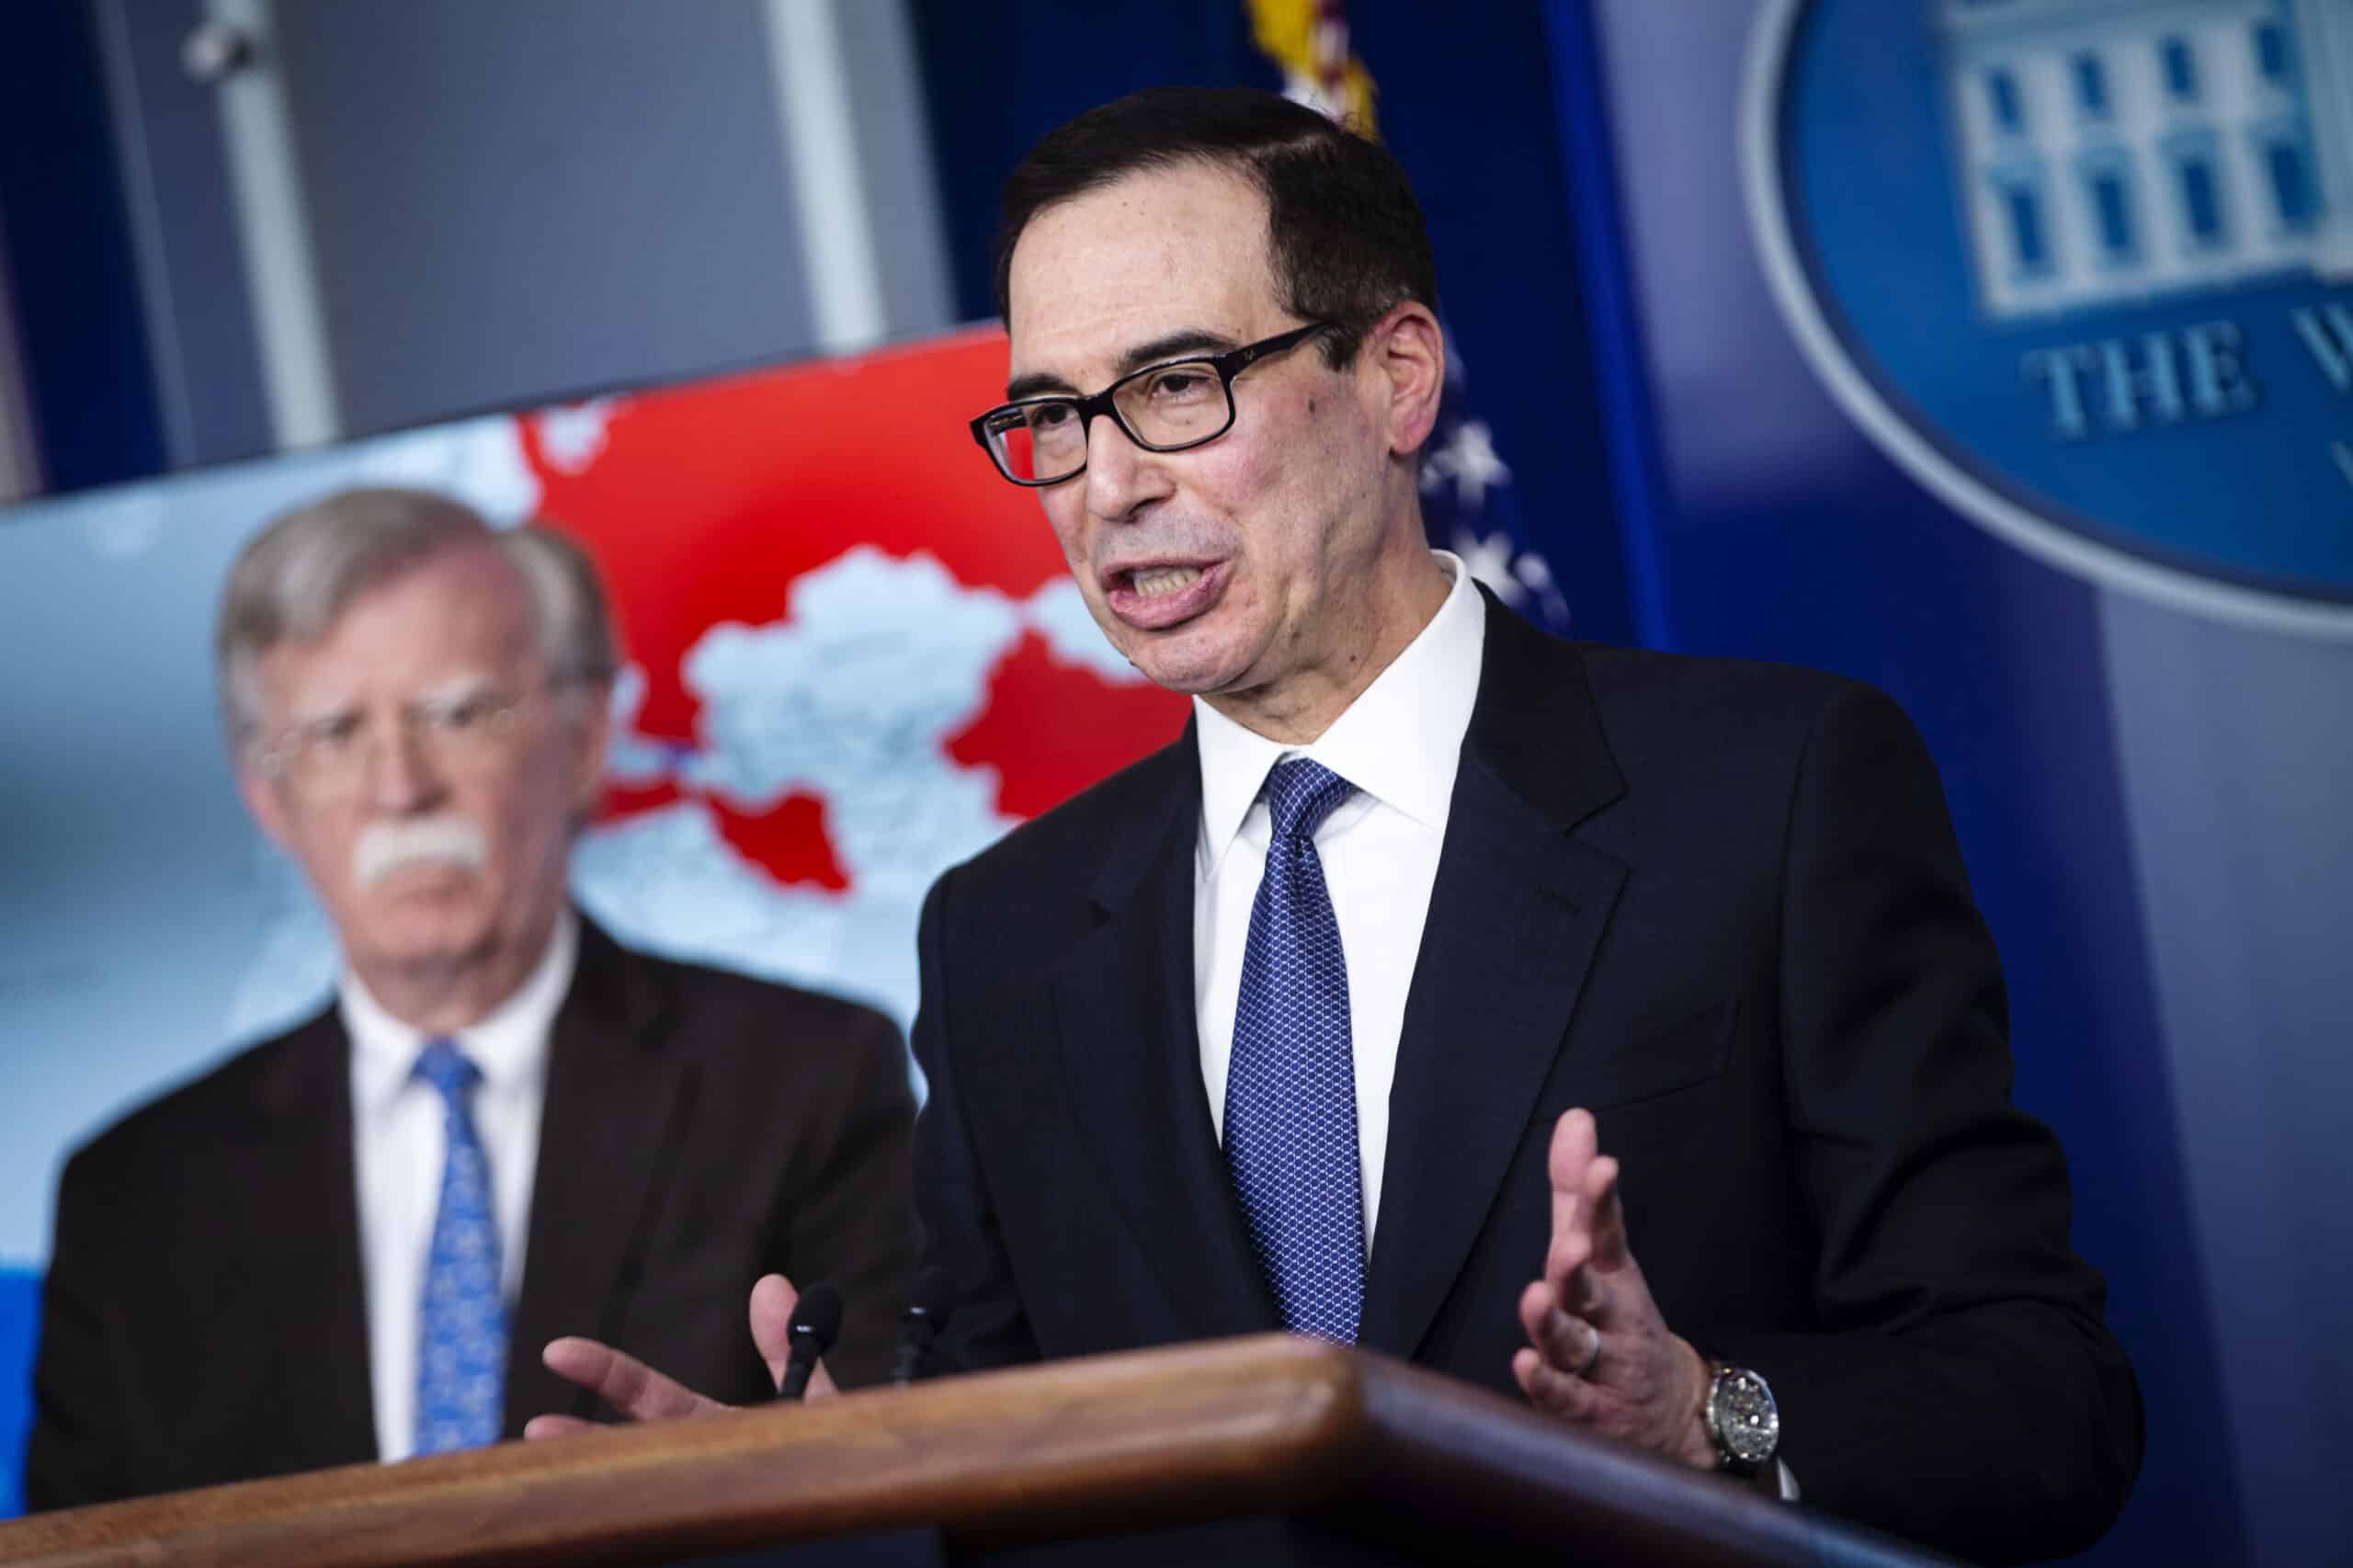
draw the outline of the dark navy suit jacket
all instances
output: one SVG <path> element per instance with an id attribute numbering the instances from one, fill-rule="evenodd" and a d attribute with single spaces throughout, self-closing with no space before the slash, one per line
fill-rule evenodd
<path id="1" fill-rule="evenodd" d="M 1515 1396 L 1516 1299 L 1540 1270 L 1551 1230 L 1545 1154 L 1555 1119 L 1576 1105 L 1597 1112 L 1603 1148 L 1620 1158 L 1632 1246 L 1670 1326 L 1703 1350 L 1763 1372 L 1783 1406 L 1785 1455 L 1813 1504 L 1966 1556 L 2007 1561 L 2077 1551 L 2113 1520 L 2140 1462 L 2141 1405 L 2128 1362 L 2102 1324 L 2103 1281 L 2070 1251 L 2067 1174 L 2053 1137 L 2011 1105 L 2005 996 L 1994 946 L 1972 900 L 1933 764 L 1900 710 L 1866 686 L 1815 672 L 1557 642 L 1491 601 L 1482 676 L 1403 1028 L 1360 1343 Z M 942 877 L 922 918 L 923 1009 L 915 1040 L 931 1091 L 915 1139 L 925 1254 L 959 1281 L 949 1355 L 972 1369 L 1277 1328 L 1225 1176 L 1199 1068 L 1192 933 L 1199 763 L 1191 733 Z"/>

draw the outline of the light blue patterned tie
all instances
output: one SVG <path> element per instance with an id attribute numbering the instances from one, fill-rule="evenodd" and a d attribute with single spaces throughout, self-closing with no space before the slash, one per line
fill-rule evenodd
<path id="1" fill-rule="evenodd" d="M 1295 757 L 1273 767 L 1264 787 L 1274 830 L 1245 943 L 1223 1124 L 1228 1166 L 1249 1233 L 1288 1329 L 1345 1344 L 1356 1342 L 1362 1302 L 1366 1255 L 1347 978 L 1338 927 L 1312 835 L 1327 814 L 1354 792 L 1353 785 L 1312 761 Z"/>
<path id="2" fill-rule="evenodd" d="M 451 1041 L 436 1038 L 422 1051 L 414 1072 L 443 1097 L 447 1155 L 422 1297 L 418 1355 L 415 1452 L 423 1455 L 496 1442 L 501 1426 L 508 1331 L 501 1290 L 500 1246 L 492 1204 L 488 1162 L 475 1129 L 469 1101 L 483 1074 Z"/>

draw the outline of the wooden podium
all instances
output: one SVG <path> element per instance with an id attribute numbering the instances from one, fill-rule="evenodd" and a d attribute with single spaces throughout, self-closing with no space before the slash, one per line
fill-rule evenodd
<path id="1" fill-rule="evenodd" d="M 668 1564 L 728 1551 L 762 1563 L 1004 1562 L 1393 1563 L 1537 1561 L 1601 1564 L 1837 1564 L 1844 1568 L 1909 1568 L 1937 1561 L 1857 1528 L 1569 1429 L 1506 1400 L 1381 1357 L 1278 1335 L 1080 1360 L 664 1425 L 177 1494 L 0 1523 L 0 1562 L 49 1565 L 238 1564 L 250 1568 L 390 1568 L 390 1564 Z"/>

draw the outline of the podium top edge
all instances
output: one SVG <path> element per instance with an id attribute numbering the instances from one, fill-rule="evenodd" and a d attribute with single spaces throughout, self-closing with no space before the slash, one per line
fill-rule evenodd
<path id="1" fill-rule="evenodd" d="M 0 1522 L 0 1563 L 82 1568 L 165 1562 L 325 1568 L 494 1568 L 540 1563 L 641 1562 L 865 1533 L 927 1527 L 961 1544 L 1051 1540 L 1251 1513 L 1385 1513 L 1437 1528 L 1457 1518 L 1469 1532 L 1619 1547 L 1608 1561 L 1815 1562 L 1835 1543 L 1839 1562 L 1896 1568 L 1930 1560 L 1540 1416 L 1524 1405 L 1382 1356 L 1273 1334 L 1063 1361 L 657 1425 L 625 1426 L 385 1465 L 363 1464 Z"/>

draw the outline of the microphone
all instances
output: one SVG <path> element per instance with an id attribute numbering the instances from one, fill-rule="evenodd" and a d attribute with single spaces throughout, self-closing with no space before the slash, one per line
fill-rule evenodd
<path id="1" fill-rule="evenodd" d="M 817 1283 L 801 1294 L 789 1324 L 790 1353 L 787 1368 L 778 1392 L 779 1401 L 801 1401 L 819 1359 L 836 1340 L 841 1327 L 842 1300 L 838 1290 L 828 1283 Z"/>
<path id="2" fill-rule="evenodd" d="M 921 1270 L 914 1282 L 908 1305 L 902 1316 L 902 1333 L 893 1376 L 894 1384 L 906 1385 L 917 1376 L 922 1363 L 952 1314 L 955 1303 L 954 1279 L 947 1269 L 935 1264 Z"/>

